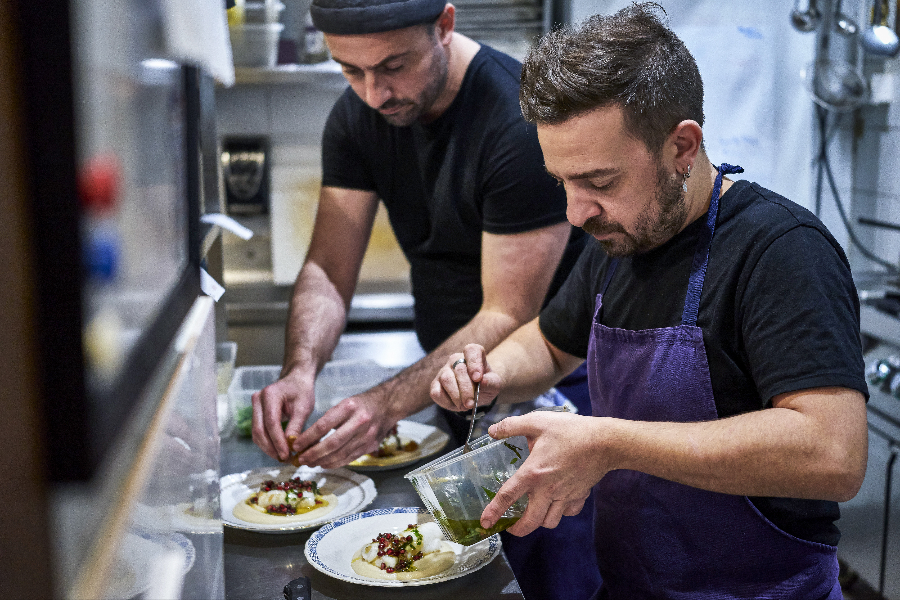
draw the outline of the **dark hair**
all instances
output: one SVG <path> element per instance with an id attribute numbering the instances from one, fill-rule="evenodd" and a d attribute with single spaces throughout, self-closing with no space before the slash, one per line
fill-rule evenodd
<path id="1" fill-rule="evenodd" d="M 665 11 L 656 3 L 634 4 L 610 16 L 594 15 L 575 27 L 564 27 L 546 34 L 529 52 L 524 61 L 521 80 L 520 103 L 525 119 L 538 124 L 557 124 L 594 109 L 614 105 L 622 106 L 627 129 L 634 137 L 643 141 L 651 152 L 658 153 L 667 137 L 679 122 L 689 118 L 703 125 L 703 85 L 695 60 L 683 43 L 665 24 Z"/>

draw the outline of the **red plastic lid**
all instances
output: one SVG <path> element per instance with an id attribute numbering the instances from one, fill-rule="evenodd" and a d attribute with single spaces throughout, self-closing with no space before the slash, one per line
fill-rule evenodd
<path id="1" fill-rule="evenodd" d="M 78 187 L 81 206 L 85 211 L 96 212 L 105 212 L 113 210 L 116 206 L 120 190 L 121 176 L 121 166 L 117 157 L 113 153 L 93 156 L 84 164 L 79 175 Z"/>

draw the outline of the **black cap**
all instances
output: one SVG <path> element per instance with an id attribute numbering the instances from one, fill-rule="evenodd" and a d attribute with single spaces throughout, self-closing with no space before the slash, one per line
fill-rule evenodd
<path id="1" fill-rule="evenodd" d="M 316 28 L 327 34 L 352 35 L 375 33 L 400 29 L 416 25 L 433 22 L 443 12 L 447 0 L 313 0 L 310 9 L 312 20 Z"/>

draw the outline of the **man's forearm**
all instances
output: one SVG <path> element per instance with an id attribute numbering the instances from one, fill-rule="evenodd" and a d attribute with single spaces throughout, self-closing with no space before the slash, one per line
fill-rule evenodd
<path id="1" fill-rule="evenodd" d="M 487 360 L 488 366 L 502 378 L 503 386 L 500 396 L 500 403 L 513 403 L 527 401 L 546 391 L 582 363 L 583 359 L 567 354 L 549 344 L 540 331 L 538 317 L 521 327 L 496 347 L 488 352 Z"/>
<path id="2" fill-rule="evenodd" d="M 346 324 L 347 304 L 321 268 L 313 262 L 306 262 L 303 267 L 293 288 L 285 337 L 285 353 L 282 376 L 293 370 L 301 370 L 314 377 L 331 357 Z"/>
<path id="3" fill-rule="evenodd" d="M 864 403 L 859 392 L 837 388 L 825 388 L 797 393 L 798 402 L 714 421 L 693 423 L 646 422 L 596 419 L 587 438 L 597 445 L 600 452 L 607 454 L 610 468 L 635 470 L 695 487 L 729 494 L 823 499 L 845 501 L 856 494 L 865 472 L 867 447 Z"/>

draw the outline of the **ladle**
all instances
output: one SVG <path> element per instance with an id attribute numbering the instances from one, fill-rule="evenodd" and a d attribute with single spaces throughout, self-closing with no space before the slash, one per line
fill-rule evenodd
<path id="1" fill-rule="evenodd" d="M 863 47 L 868 53 L 879 56 L 894 57 L 900 53 L 900 39 L 894 31 L 888 27 L 881 24 L 882 18 L 882 4 L 881 0 L 874 0 L 873 20 L 870 28 L 865 31 L 861 39 L 861 43 Z"/>
<path id="2" fill-rule="evenodd" d="M 799 0 L 797 0 L 790 15 L 792 24 L 798 31 L 805 32 L 810 32 L 816 29 L 821 20 L 821 13 L 816 6 L 816 0 L 809 0 L 809 5 L 805 11 L 800 10 L 799 5 Z"/>

